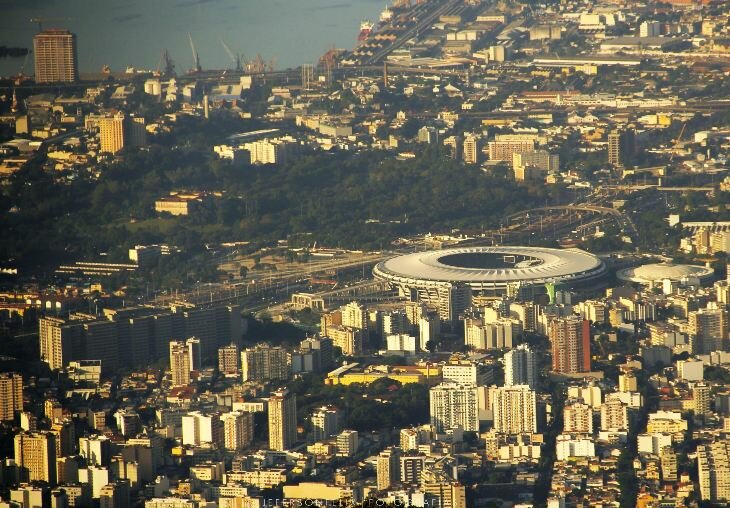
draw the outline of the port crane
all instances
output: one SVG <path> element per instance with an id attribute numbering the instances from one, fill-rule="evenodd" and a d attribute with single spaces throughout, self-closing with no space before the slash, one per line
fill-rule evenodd
<path id="1" fill-rule="evenodd" d="M 158 76 L 172 77 L 175 73 L 174 69 L 175 67 L 174 63 L 167 49 L 164 49 L 159 60 L 155 74 Z"/>
<path id="2" fill-rule="evenodd" d="M 235 72 L 243 72 L 243 66 L 242 62 L 245 61 L 245 56 L 241 54 L 235 54 L 222 38 L 219 38 L 219 40 L 224 49 L 227 53 L 235 65 Z"/>
<path id="3" fill-rule="evenodd" d="M 193 56 L 194 64 L 193 72 L 200 73 L 202 70 L 198 53 L 196 49 L 190 32 L 188 32 L 188 36 Z"/>

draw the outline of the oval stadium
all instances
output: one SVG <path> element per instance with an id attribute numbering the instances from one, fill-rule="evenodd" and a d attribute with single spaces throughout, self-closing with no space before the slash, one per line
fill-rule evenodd
<path id="1" fill-rule="evenodd" d="M 619 270 L 616 275 L 619 280 L 647 285 L 661 284 L 663 280 L 668 280 L 679 283 L 695 279 L 701 284 L 707 284 L 714 278 L 714 270 L 705 266 L 667 263 L 653 263 Z"/>
<path id="2" fill-rule="evenodd" d="M 493 247 L 467 247 L 414 253 L 398 256 L 379 263 L 373 270 L 375 278 L 386 281 L 412 300 L 433 300 L 437 293 L 450 288 L 468 287 L 475 296 L 498 297 L 518 291 L 526 298 L 535 293 L 531 290 L 549 283 L 565 285 L 571 287 L 599 278 L 605 274 L 606 268 L 602 260 L 595 256 L 582 250 L 516 246 L 497 246 Z"/>

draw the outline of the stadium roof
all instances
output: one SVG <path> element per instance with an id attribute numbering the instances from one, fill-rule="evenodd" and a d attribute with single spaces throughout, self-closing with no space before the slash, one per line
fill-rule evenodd
<path id="1" fill-rule="evenodd" d="M 497 283 L 551 281 L 571 280 L 589 274 L 593 275 L 604 270 L 603 262 L 597 257 L 584 251 L 576 249 L 565 250 L 536 247 L 508 246 L 480 247 L 460 248 L 414 253 L 396 257 L 380 263 L 375 268 L 375 275 L 387 279 L 409 279 L 425 281 L 479 284 L 480 283 Z"/>

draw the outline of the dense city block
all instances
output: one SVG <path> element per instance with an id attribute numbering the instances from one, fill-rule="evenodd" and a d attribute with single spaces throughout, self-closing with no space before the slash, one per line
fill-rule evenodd
<path id="1" fill-rule="evenodd" d="M 79 55 L 103 44 L 77 35 L 71 18 L 33 17 L 37 32 L 24 48 L 0 39 L 0 59 L 22 61 L 21 72 L 0 79 L 0 508 L 252 508 L 298 506 L 485 508 L 670 508 L 728 506 L 730 498 L 730 3 L 719 0 L 391 0 L 376 20 L 355 21 L 351 47 L 332 47 L 313 62 L 282 69 L 260 56 L 250 59 L 217 36 L 230 68 L 209 68 L 188 28 L 179 28 L 191 53 L 178 63 L 162 48 L 157 69 L 88 69 Z M 134 34 L 136 14 L 123 21 Z M 211 2 L 185 4 L 202 12 Z"/>

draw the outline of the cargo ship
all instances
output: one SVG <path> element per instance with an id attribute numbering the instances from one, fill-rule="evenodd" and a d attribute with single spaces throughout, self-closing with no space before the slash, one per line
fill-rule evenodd
<path id="1" fill-rule="evenodd" d="M 370 35 L 373 29 L 374 25 L 373 23 L 367 20 L 363 20 L 360 25 L 360 32 L 358 36 L 358 41 L 365 41 Z"/>

